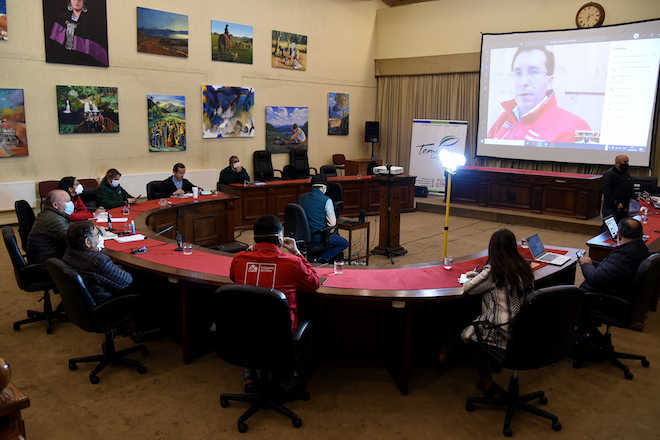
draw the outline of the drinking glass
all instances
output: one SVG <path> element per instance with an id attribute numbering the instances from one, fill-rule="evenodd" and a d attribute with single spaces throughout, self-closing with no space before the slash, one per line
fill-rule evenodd
<path id="1" fill-rule="evenodd" d="M 128 203 L 126 203 L 123 207 L 122 213 L 125 217 L 126 216 L 130 215 L 130 207 Z"/>
<path id="2" fill-rule="evenodd" d="M 444 261 L 443 268 L 447 270 L 451 270 L 453 266 L 454 258 L 450 256 L 448 256 L 444 258 Z"/>
<path id="3" fill-rule="evenodd" d="M 344 261 L 340 260 L 336 260 L 334 263 L 334 273 L 337 274 L 341 274 L 343 273 L 344 265 Z"/>
<path id="4" fill-rule="evenodd" d="M 521 239 L 520 242 L 522 248 L 528 248 L 528 243 L 526 239 Z"/>
<path id="5" fill-rule="evenodd" d="M 191 255 L 192 253 L 192 244 L 190 243 L 183 243 L 183 254 L 186 255 Z"/>

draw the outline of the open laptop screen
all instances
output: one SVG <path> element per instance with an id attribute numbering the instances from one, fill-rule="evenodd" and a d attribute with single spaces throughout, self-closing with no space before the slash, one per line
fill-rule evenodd
<path id="1" fill-rule="evenodd" d="M 638 214 L 640 212 L 640 208 L 641 206 L 639 201 L 632 199 L 629 202 L 629 208 L 628 210 L 630 215 L 634 214 Z"/>
<path id="2" fill-rule="evenodd" d="M 603 220 L 607 228 L 611 238 L 614 240 L 616 239 L 618 232 L 618 226 L 614 217 L 615 216 L 608 216 Z"/>
<path id="3" fill-rule="evenodd" d="M 528 245 L 530 250 L 532 254 L 535 259 L 539 256 L 543 254 L 545 250 L 544 246 L 538 234 L 535 234 L 527 238 Z"/>

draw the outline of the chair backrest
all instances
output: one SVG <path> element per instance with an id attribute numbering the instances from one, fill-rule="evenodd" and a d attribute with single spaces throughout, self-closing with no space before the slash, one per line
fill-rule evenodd
<path id="1" fill-rule="evenodd" d="M 214 296 L 214 314 L 216 326 L 216 350 L 219 356 L 227 362 L 247 368 L 277 370 L 282 371 L 292 368 L 294 360 L 294 348 L 292 336 L 292 325 L 288 303 L 284 294 L 277 290 L 245 285 L 227 285 L 218 289 Z"/>
<path id="2" fill-rule="evenodd" d="M 343 189 L 340 183 L 334 182 L 327 182 L 327 189 L 326 194 L 333 202 L 335 210 L 335 214 L 337 217 L 340 216 L 343 211 L 344 204 L 343 193 Z"/>
<path id="3" fill-rule="evenodd" d="M 660 253 L 654 253 L 648 257 L 640 264 L 633 285 L 633 293 L 630 317 L 632 322 L 642 322 L 648 311 L 653 309 L 658 300 L 658 289 L 660 289 Z"/>
<path id="4" fill-rule="evenodd" d="M 523 370 L 537 368 L 557 362 L 568 355 L 572 347 L 574 339 L 574 329 L 581 311 L 585 293 L 579 288 L 572 286 L 558 286 L 541 289 L 530 294 L 516 316 L 509 330 L 511 338 L 508 343 L 505 364 L 507 368 Z"/>
<path id="5" fill-rule="evenodd" d="M 97 179 L 90 178 L 86 178 L 84 179 L 78 179 L 81 185 L 82 184 L 83 186 L 85 191 L 86 191 L 98 188 L 99 183 Z"/>
<path id="6" fill-rule="evenodd" d="M 346 160 L 345 155 L 343 154 L 333 154 L 332 156 L 332 160 L 334 165 L 344 165 Z"/>
<path id="7" fill-rule="evenodd" d="M 161 185 L 161 181 L 155 180 L 147 183 L 146 188 L 147 199 L 149 200 L 153 200 L 161 197 L 162 193 L 161 188 L 160 190 Z"/>
<path id="8" fill-rule="evenodd" d="M 34 211 L 27 201 L 23 200 L 15 201 L 15 211 L 19 226 L 19 234 L 21 241 L 21 246 L 25 252 L 27 248 L 27 239 L 35 221 Z"/>
<path id="9" fill-rule="evenodd" d="M 310 176 L 310 170 L 307 150 L 297 150 L 293 149 L 295 150 L 290 150 L 290 163 L 294 168 L 297 174 L 297 178 L 302 178 Z"/>
<path id="10" fill-rule="evenodd" d="M 270 152 L 265 150 L 257 150 L 253 154 L 254 179 L 257 181 L 263 181 L 271 179 L 274 177 L 274 172 L 272 164 L 272 157 Z"/>
<path id="11" fill-rule="evenodd" d="M 311 232 L 308 220 L 304 210 L 301 205 L 293 203 L 286 204 L 285 211 L 284 236 L 291 237 L 306 244 L 311 241 Z"/>
<path id="12" fill-rule="evenodd" d="M 283 167 L 282 174 L 282 178 L 285 180 L 289 180 L 298 178 L 297 172 L 293 166 L 289 164 L 288 164 Z"/>
<path id="13" fill-rule="evenodd" d="M 324 175 L 327 177 L 336 177 L 337 175 L 337 170 L 335 166 L 333 165 L 324 165 L 320 167 L 320 174 Z"/>
<path id="14" fill-rule="evenodd" d="M 22 270 L 27 264 L 27 263 L 21 254 L 15 235 L 12 228 L 8 226 L 4 226 L 2 229 L 3 240 L 6 247 L 13 266 L 15 276 L 18 287 L 22 290 L 26 290 L 29 281 L 24 278 Z"/>
<path id="15" fill-rule="evenodd" d="M 75 270 L 58 258 L 49 258 L 46 263 L 47 269 L 57 288 L 61 296 L 64 310 L 69 320 L 84 330 L 89 331 L 96 331 L 90 308 L 96 305 L 95 301 L 89 292 L 80 276 Z"/>
<path id="16" fill-rule="evenodd" d="M 376 161 L 372 161 L 368 163 L 367 168 L 367 175 L 372 175 L 374 174 L 373 169 L 374 167 L 378 166 L 378 162 Z"/>
<path id="17" fill-rule="evenodd" d="M 48 180 L 44 181 L 40 181 L 38 184 L 38 191 L 40 198 L 40 209 L 44 210 L 44 202 L 45 198 L 50 191 L 57 189 L 59 185 L 59 181 L 55 180 Z"/>

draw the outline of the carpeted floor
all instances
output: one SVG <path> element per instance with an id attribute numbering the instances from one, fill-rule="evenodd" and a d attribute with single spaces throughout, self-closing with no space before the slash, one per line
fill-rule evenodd
<path id="1" fill-rule="evenodd" d="M 85 333 L 70 323 L 58 324 L 53 335 L 47 335 L 41 324 L 27 325 L 19 332 L 12 331 L 11 322 L 23 318 L 26 309 L 37 307 L 36 296 L 23 293 L 17 289 L 6 251 L 0 253 L 0 272 L 4 281 L 0 287 L 0 356 L 12 364 L 14 383 L 31 398 L 31 406 L 23 412 L 29 439 L 214 439 L 237 438 L 236 419 L 246 409 L 241 403 L 222 410 L 218 403 L 219 392 L 241 392 L 243 371 L 209 354 L 185 366 L 181 361 L 180 347 L 169 340 L 147 342 L 152 354 L 144 360 L 149 372 L 143 376 L 123 368 L 111 368 L 101 373 L 101 384 L 92 386 L 88 380 L 88 368 L 83 366 L 76 372 L 68 371 L 67 358 L 98 353 L 102 336 Z M 311 401 L 289 404 L 303 419 L 304 427 L 295 430 L 285 418 L 270 412 L 259 413 L 249 421 L 249 431 L 244 438 L 265 439 L 317 438 L 322 439 L 467 439 L 500 438 L 504 412 L 485 409 L 468 414 L 464 409 L 466 396 L 475 395 L 475 373 L 465 361 L 445 372 L 430 368 L 416 368 L 409 396 L 400 395 L 385 370 L 372 363 L 343 361 L 322 364 L 310 380 Z M 653 365 L 647 370 L 638 362 L 628 362 L 636 379 L 627 382 L 619 370 L 607 364 L 597 364 L 575 371 L 568 360 L 541 370 L 521 373 L 521 391 L 545 390 L 550 400 L 546 409 L 560 416 L 563 432 L 552 432 L 549 422 L 524 414 L 515 417 L 513 425 L 515 438 L 556 439 L 660 439 L 660 318 L 658 313 L 650 313 L 645 333 L 614 329 L 615 344 L 619 350 L 646 354 Z M 420 212 L 402 215 L 402 242 L 409 250 L 408 256 L 396 260 L 396 265 L 439 260 L 442 252 L 442 216 Z M 470 219 L 452 218 L 449 252 L 457 257 L 486 248 L 491 233 L 503 225 Z M 583 248 L 587 236 L 540 230 L 541 237 L 546 243 Z M 518 238 L 532 232 L 531 228 L 511 226 Z M 372 265 L 391 265 L 381 257 L 372 259 Z M 505 371 L 497 377 L 502 385 L 509 380 Z M 131 340 L 119 339 L 120 347 L 131 345 Z M 241 239 L 249 242 L 250 234 L 245 232 Z"/>

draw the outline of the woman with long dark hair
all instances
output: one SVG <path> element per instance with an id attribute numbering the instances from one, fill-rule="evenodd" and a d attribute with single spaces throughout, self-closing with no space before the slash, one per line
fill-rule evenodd
<path id="1" fill-rule="evenodd" d="M 530 263 L 523 258 L 518 251 L 516 239 L 513 233 L 507 229 L 499 229 L 491 237 L 488 249 L 488 262 L 480 273 L 468 272 L 469 279 L 463 286 L 464 293 L 471 295 L 482 294 L 482 312 L 473 322 L 486 322 L 485 325 L 470 325 L 463 330 L 462 337 L 464 341 L 471 341 L 489 345 L 495 350 L 505 351 L 507 347 L 508 322 L 518 313 L 525 300 L 527 294 L 533 290 L 534 278 Z M 479 388 L 487 392 L 491 390 L 493 385 L 489 360 L 481 357 L 478 361 L 480 377 Z"/>

